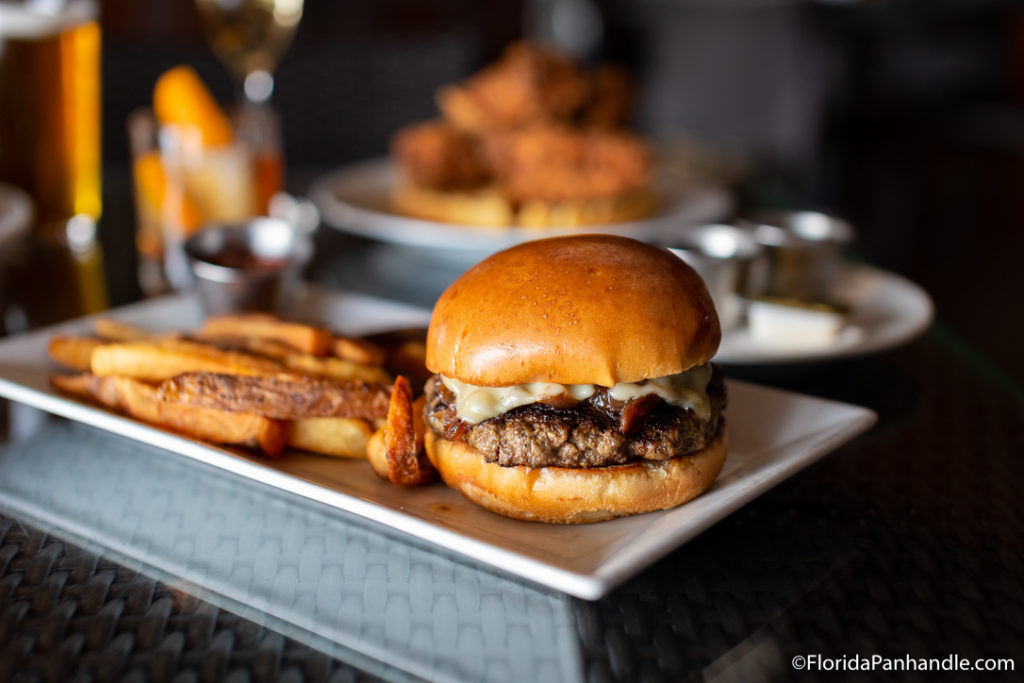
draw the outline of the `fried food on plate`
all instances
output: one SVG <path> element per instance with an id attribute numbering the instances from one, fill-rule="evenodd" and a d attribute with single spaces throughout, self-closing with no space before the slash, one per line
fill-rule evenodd
<path id="1" fill-rule="evenodd" d="M 127 342 L 104 344 L 93 350 L 91 357 L 91 373 L 102 376 L 123 376 L 144 381 L 159 382 L 185 372 L 218 372 L 243 375 L 261 375 L 286 373 L 287 369 L 279 363 L 250 354 L 234 351 L 223 351 L 210 346 L 188 341 L 170 340 L 161 342 Z"/>
<path id="2" fill-rule="evenodd" d="M 68 368 L 82 372 L 90 371 L 92 352 L 104 343 L 103 340 L 69 335 L 56 334 L 50 338 L 48 346 L 48 354 L 52 360 Z"/>
<path id="3" fill-rule="evenodd" d="M 200 330 L 189 332 L 186 340 L 215 347 L 223 351 L 242 351 L 280 362 L 289 355 L 298 354 L 292 346 L 277 340 L 228 334 L 221 334 L 213 335 Z"/>
<path id="4" fill-rule="evenodd" d="M 365 458 L 367 443 L 374 429 L 383 425 L 390 405 L 391 375 L 383 365 L 414 368 L 417 354 L 400 353 L 399 348 L 385 348 L 371 340 L 335 334 L 322 327 L 286 321 L 269 315 L 246 315 L 215 318 L 197 331 L 152 332 L 111 318 L 99 318 L 93 323 L 97 338 L 57 334 L 51 338 L 47 350 L 54 361 L 83 374 L 52 376 L 51 383 L 59 391 L 122 412 L 142 421 L 209 442 L 256 449 L 274 457 L 285 447 L 347 458 Z"/>
<path id="5" fill-rule="evenodd" d="M 314 417 L 295 420 L 292 425 L 287 444 L 291 448 L 322 454 L 353 459 L 360 459 L 367 457 L 367 444 L 373 432 L 373 427 L 366 420 L 338 417 Z"/>
<path id="6" fill-rule="evenodd" d="M 107 377 L 85 374 L 71 377 L 57 376 L 50 379 L 57 389 L 81 397 L 88 397 L 110 409 L 125 413 L 136 419 L 195 438 L 220 444 L 244 446 L 257 449 L 269 456 L 278 456 L 287 441 L 290 428 L 289 422 L 269 418 L 255 413 L 237 412 L 163 401 L 157 397 L 157 390 L 152 386 L 128 377 Z"/>
<path id="7" fill-rule="evenodd" d="M 437 103 L 446 118 L 461 129 L 478 133 L 496 129 L 505 129 L 537 122 L 559 121 L 568 122 L 575 118 L 590 98 L 591 85 L 587 74 L 568 58 L 557 51 L 523 42 L 510 45 L 497 62 L 483 69 L 460 84 L 443 86 L 437 93 Z"/>
<path id="8" fill-rule="evenodd" d="M 176 333 L 154 333 L 134 325 L 128 324 L 113 318 L 102 317 L 96 319 L 93 323 L 93 332 L 101 339 L 108 341 L 132 341 L 155 340 L 173 337 Z"/>
<path id="9" fill-rule="evenodd" d="M 394 189 L 391 199 L 392 207 L 396 212 L 410 217 L 441 222 L 483 227 L 504 227 L 518 225 L 517 210 L 496 188 L 489 186 L 483 189 L 470 192 L 458 192 L 428 188 L 410 183 L 403 183 Z"/>
<path id="10" fill-rule="evenodd" d="M 281 359 L 285 366 L 291 370 L 320 376 L 342 381 L 358 380 L 391 384 L 391 376 L 380 366 L 360 363 L 342 358 L 328 357 L 320 357 L 298 354 L 291 354 Z"/>
<path id="11" fill-rule="evenodd" d="M 409 125 L 393 135 L 391 150 L 401 175 L 392 195 L 392 206 L 400 213 L 430 220 L 480 226 L 566 227 L 633 220 L 650 216 L 658 209 L 652 179 L 651 151 L 642 140 L 622 127 L 628 115 L 632 89 L 622 71 L 608 66 L 586 71 L 558 52 L 525 43 L 510 46 L 499 61 L 460 83 L 440 88 L 437 101 L 445 119 Z"/>
<path id="12" fill-rule="evenodd" d="M 437 480 L 438 473 L 427 457 L 424 447 L 423 397 L 414 402 L 408 379 L 399 375 L 393 387 L 385 426 L 373 434 L 367 446 L 367 457 L 375 472 L 381 477 L 393 483 L 408 485 L 420 485 Z"/>
<path id="13" fill-rule="evenodd" d="M 391 150 L 404 172 L 412 182 L 421 187 L 460 190 L 472 190 L 487 182 L 492 176 L 482 157 L 478 139 L 448 123 L 439 120 L 413 124 L 398 131 L 392 139 Z"/>
<path id="14" fill-rule="evenodd" d="M 382 365 L 385 361 L 385 353 L 379 346 L 365 339 L 341 336 L 336 336 L 332 339 L 331 348 L 331 354 L 337 358 L 367 365 Z"/>
<path id="15" fill-rule="evenodd" d="M 487 226 L 519 225 L 533 227 L 586 225 L 637 219 L 651 215 L 656 209 L 656 199 L 650 188 L 652 181 L 652 163 L 649 149 L 638 137 L 625 131 L 581 130 L 553 124 L 537 124 L 514 130 L 489 132 L 480 138 L 477 154 L 486 161 L 489 171 L 489 181 L 475 190 L 447 184 L 445 175 L 426 170 L 400 156 L 411 180 L 397 188 L 392 198 L 395 208 L 405 214 L 435 220 Z M 438 168 L 455 165 L 463 156 L 459 146 L 437 146 L 429 163 Z M 399 140 L 414 140 L 421 134 L 415 130 L 405 130 L 399 136 Z"/>
<path id="16" fill-rule="evenodd" d="M 562 126 L 539 125 L 508 132 L 489 135 L 484 140 L 484 149 L 504 194 L 514 203 L 533 201 L 552 203 L 596 200 L 626 195 L 647 190 L 651 181 L 651 162 L 649 149 L 637 136 L 625 132 L 579 131 Z"/>
<path id="17" fill-rule="evenodd" d="M 283 373 L 315 375 L 342 381 L 358 380 L 391 384 L 391 377 L 381 365 L 383 361 L 383 352 L 368 342 L 341 337 L 332 338 L 330 349 L 336 354 L 332 356 L 319 356 L 295 351 L 292 346 L 273 339 L 264 339 L 252 337 L 211 335 L 198 331 L 190 335 L 190 340 L 209 345 L 223 351 L 238 351 L 257 356 L 277 363 L 276 372 Z"/>
<path id="18" fill-rule="evenodd" d="M 426 346 L 426 328 L 416 327 L 381 332 L 371 335 L 366 339 L 382 351 L 385 359 L 384 366 L 394 376 L 403 375 L 408 379 L 412 388 L 414 397 L 418 397 L 422 392 L 423 385 L 430 375 L 425 366 Z"/>
<path id="19" fill-rule="evenodd" d="M 590 98 L 580 115 L 580 124 L 587 129 L 612 129 L 622 127 L 630 117 L 633 98 L 633 88 L 628 76 L 622 69 L 607 64 L 595 68 L 591 78 Z"/>
<path id="20" fill-rule="evenodd" d="M 299 352 L 319 356 L 327 355 L 331 347 L 332 335 L 327 329 L 316 326 L 285 321 L 271 315 L 249 313 L 212 316 L 206 318 L 200 330 L 200 334 L 211 337 L 224 336 L 235 336 L 277 341 L 286 345 Z"/>
<path id="21" fill-rule="evenodd" d="M 156 395 L 160 400 L 240 412 L 253 412 L 273 418 L 286 420 L 313 417 L 344 417 L 368 420 L 383 419 L 387 413 L 389 402 L 389 388 L 382 384 L 353 381 L 342 383 L 305 377 L 265 377 L 232 375 L 219 373 L 197 372 L 180 374 L 161 383 Z"/>

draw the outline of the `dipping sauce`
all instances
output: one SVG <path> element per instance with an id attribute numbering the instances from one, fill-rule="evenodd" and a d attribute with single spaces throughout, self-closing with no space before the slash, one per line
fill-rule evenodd
<path id="1" fill-rule="evenodd" d="M 197 232 L 185 244 L 185 251 L 196 287 L 208 314 L 217 314 L 244 311 L 263 311 L 286 310 L 292 295 L 298 287 L 302 270 L 311 257 L 313 245 L 309 236 L 300 232 L 290 224 L 280 219 L 261 217 L 238 224 L 211 226 Z"/>
<path id="2" fill-rule="evenodd" d="M 288 263 L 287 259 L 261 256 L 254 254 L 242 245 L 230 245 L 202 259 L 216 265 L 234 269 L 257 270 L 278 270 L 284 267 Z"/>

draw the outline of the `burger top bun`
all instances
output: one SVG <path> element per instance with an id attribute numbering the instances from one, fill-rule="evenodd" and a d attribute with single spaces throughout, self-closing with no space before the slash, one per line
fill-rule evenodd
<path id="1" fill-rule="evenodd" d="M 506 386 L 530 382 L 611 385 L 678 373 L 711 359 L 720 341 L 720 326 L 712 301 L 700 277 L 678 257 L 663 249 L 623 237 L 603 235 L 584 235 L 527 242 L 490 256 L 466 272 L 443 293 L 434 308 L 427 339 L 426 365 L 430 371 L 479 386 Z"/>

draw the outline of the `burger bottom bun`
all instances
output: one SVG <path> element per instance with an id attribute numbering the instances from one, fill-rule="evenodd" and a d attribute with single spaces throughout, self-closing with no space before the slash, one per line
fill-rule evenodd
<path id="1" fill-rule="evenodd" d="M 663 461 L 652 461 L 594 468 L 527 467 L 523 466 L 504 467 L 487 461 L 480 452 L 465 442 L 445 440 L 428 428 L 425 441 L 428 456 L 449 486 L 458 490 L 469 500 L 494 512 L 521 520 L 566 524 L 591 523 L 628 515 L 675 507 L 696 497 L 709 488 L 721 470 L 726 456 L 728 438 L 724 419 L 715 438 L 704 450 Z"/>

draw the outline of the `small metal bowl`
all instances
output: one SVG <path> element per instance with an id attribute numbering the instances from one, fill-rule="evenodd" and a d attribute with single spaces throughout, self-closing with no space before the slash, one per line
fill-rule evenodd
<path id="1" fill-rule="evenodd" d="M 755 239 L 765 247 L 767 264 L 763 282 L 753 289 L 752 294 L 809 301 L 826 302 L 834 297 L 833 284 L 841 264 L 843 248 L 854 240 L 854 230 L 848 221 L 826 214 L 812 211 L 771 210 L 757 212 L 741 223 L 753 232 Z"/>
<path id="2" fill-rule="evenodd" d="M 750 232 L 734 226 L 721 224 L 708 224 L 690 228 L 674 240 L 669 250 L 687 263 L 701 276 L 715 304 L 722 329 L 729 329 L 739 322 L 741 305 L 737 295 L 744 291 L 757 259 L 764 249 Z"/>
<path id="3" fill-rule="evenodd" d="M 312 256 L 312 242 L 309 236 L 298 231 L 288 222 L 274 218 L 256 218 L 240 224 L 215 226 L 200 230 L 186 242 L 184 248 L 196 286 L 207 313 L 217 314 L 241 311 L 272 311 L 286 308 L 299 283 L 301 272 Z"/>

